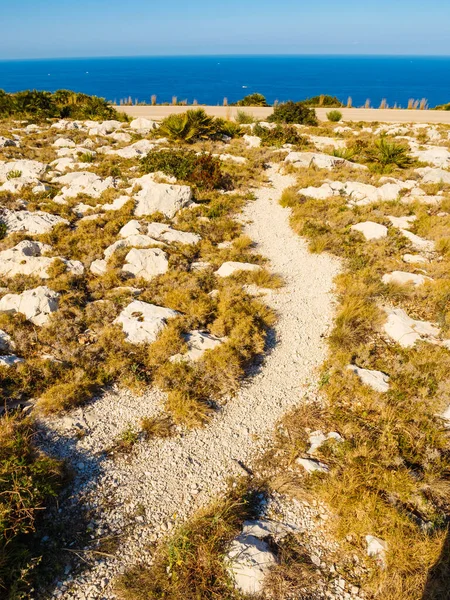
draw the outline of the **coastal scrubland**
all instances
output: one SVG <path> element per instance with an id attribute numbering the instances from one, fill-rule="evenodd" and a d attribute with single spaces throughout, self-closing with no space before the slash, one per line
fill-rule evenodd
<path id="1" fill-rule="evenodd" d="M 69 92 L 0 95 L 0 384 L 4 414 L 0 417 L 1 497 L 2 529 L 0 583 L 7 598 L 51 596 L 56 581 L 61 597 L 78 598 L 92 585 L 94 598 L 325 598 L 445 598 L 449 587 L 442 570 L 449 518 L 448 494 L 449 444 L 448 423 L 449 313 L 450 140 L 447 126 L 427 127 L 317 121 L 313 106 L 342 107 L 337 98 L 324 97 L 276 106 L 270 122 L 256 122 L 241 110 L 236 121 L 210 117 L 200 108 L 167 117 L 160 124 L 141 118 L 130 123 L 104 101 Z M 141 411 L 131 424 L 125 410 L 117 413 L 116 433 L 99 452 L 105 473 L 123 463 L 133 470 L 143 447 L 180 443 L 197 428 L 206 428 L 223 413 L 277 345 L 277 297 L 289 289 L 246 232 L 243 212 L 260 189 L 269 189 L 275 174 L 286 219 L 314 254 L 334 255 L 341 266 L 335 281 L 335 318 L 326 336 L 328 356 L 320 369 L 309 374 L 315 385 L 309 395 L 292 398 L 292 407 L 277 425 L 265 452 L 230 478 L 227 494 L 210 494 L 198 511 L 141 548 L 130 524 L 120 536 L 124 548 L 130 541 L 144 554 L 107 573 L 104 585 L 96 581 L 97 562 L 118 560 L 118 547 L 103 548 L 93 536 L 77 554 L 92 553 L 87 565 L 69 548 L 70 526 L 65 533 L 62 572 L 49 573 L 44 539 L 50 533 L 49 520 L 64 519 L 63 490 L 86 486 L 87 469 L 50 442 L 67 420 L 100 403 L 111 388 L 145 407 L 147 390 L 158 389 L 162 395 L 156 411 Z M 229 548 L 242 534 L 244 523 L 265 519 L 291 526 L 282 538 L 270 532 L 262 538 L 271 568 L 260 568 L 262 587 L 250 594 L 238 585 Z M 77 427 L 65 431 L 66 444 L 86 453 L 94 427 Z M 108 506 L 90 517 L 107 527 Z M 152 507 L 135 508 L 135 528 Z"/>

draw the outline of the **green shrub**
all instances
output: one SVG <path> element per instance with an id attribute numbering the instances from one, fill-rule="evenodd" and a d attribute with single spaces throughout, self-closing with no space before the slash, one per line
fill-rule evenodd
<path id="1" fill-rule="evenodd" d="M 447 104 L 437 105 L 436 108 L 435 106 L 433 110 L 439 110 L 450 111 L 450 103 L 445 103 Z M 0 98 L 0 103 L 1 101 L 1 96 Z"/>
<path id="2" fill-rule="evenodd" d="M 230 177 L 225 175 L 221 170 L 220 163 L 218 159 L 207 153 L 197 155 L 196 151 L 181 149 L 179 150 L 166 150 L 151 152 L 145 157 L 141 161 L 142 168 L 145 173 L 160 171 L 167 175 L 176 177 L 177 179 L 184 180 L 200 189 L 210 190 L 215 189 L 232 189 L 232 183 Z"/>
<path id="3" fill-rule="evenodd" d="M 20 170 L 12 170 L 7 173 L 7 180 L 15 179 L 16 178 L 20 178 L 22 175 L 22 171 Z"/>
<path id="4" fill-rule="evenodd" d="M 234 105 L 239 106 L 252 106 L 265 107 L 269 106 L 265 97 L 261 94 L 257 93 L 253 93 L 244 97 L 244 98 L 236 102 Z"/>
<path id="5" fill-rule="evenodd" d="M 226 135 L 233 137 L 238 134 L 240 129 L 238 125 L 222 119 L 209 116 L 202 108 L 188 111 L 186 113 L 170 115 L 163 120 L 158 131 L 160 135 L 168 138 L 173 141 L 183 141 L 187 143 L 193 143 L 199 141 L 211 139 L 220 139 L 221 136 Z"/>
<path id="6" fill-rule="evenodd" d="M 341 121 L 342 117 L 343 116 L 341 112 L 337 110 L 334 110 L 327 113 L 327 117 L 330 122 L 337 122 Z"/>
<path id="7" fill-rule="evenodd" d="M 317 125 L 318 123 L 315 111 L 309 108 L 302 102 L 297 102 L 289 101 L 275 107 L 272 115 L 269 116 L 268 121 L 271 122 L 294 124 Z"/>
<path id="8" fill-rule="evenodd" d="M 387 172 L 394 167 L 403 169 L 409 167 L 414 162 L 410 155 L 408 146 L 404 145 L 388 139 L 384 134 L 366 150 L 367 160 L 382 172 Z"/>
<path id="9" fill-rule="evenodd" d="M 117 112 L 105 99 L 65 90 L 59 90 L 54 93 L 44 91 L 30 90 L 9 94 L 0 89 L 0 118 L 15 117 L 24 118 L 31 117 L 36 119 L 57 118 L 104 120 L 108 119 L 127 120 L 126 115 Z"/>
<path id="10" fill-rule="evenodd" d="M 278 125 L 272 129 L 257 124 L 254 128 L 253 133 L 261 138 L 262 144 L 264 146 L 273 146 L 280 147 L 286 144 L 303 145 L 307 144 L 306 139 L 301 136 L 295 127 Z"/>
<path id="11" fill-rule="evenodd" d="M 4 415 L 0 422 L 0 588 L 6 594 L 5 598 L 18 598 L 22 587 L 24 574 L 32 567 L 31 538 L 30 534 L 35 530 L 36 517 L 42 510 L 47 499 L 56 496 L 62 477 L 61 464 L 38 451 L 33 444 L 34 429 L 31 419 L 16 415 Z"/>
<path id="12" fill-rule="evenodd" d="M 338 98 L 333 96 L 327 95 L 319 95 L 307 99 L 303 101 L 304 104 L 311 107 L 343 107 L 344 105 Z"/>
<path id="13" fill-rule="evenodd" d="M 252 114 L 249 113 L 238 109 L 235 119 L 237 123 L 244 124 L 251 124 L 255 122 L 255 119 Z"/>

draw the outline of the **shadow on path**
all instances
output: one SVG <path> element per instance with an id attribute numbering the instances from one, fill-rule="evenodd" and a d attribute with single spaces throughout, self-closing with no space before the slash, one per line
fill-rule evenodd
<path id="1" fill-rule="evenodd" d="M 450 600 L 450 529 L 448 529 L 447 534 L 442 549 L 440 557 L 434 566 L 430 569 L 421 600 Z"/>

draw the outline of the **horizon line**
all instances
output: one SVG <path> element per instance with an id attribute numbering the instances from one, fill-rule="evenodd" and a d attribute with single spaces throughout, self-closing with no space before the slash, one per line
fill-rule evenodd
<path id="1" fill-rule="evenodd" d="M 95 59 L 100 60 L 112 59 L 149 58 L 194 58 L 207 57 L 215 58 L 252 57 L 256 58 L 261 57 L 322 57 L 337 58 L 341 57 L 350 58 L 413 58 L 417 59 L 428 58 L 450 58 L 450 54 L 394 54 L 384 53 L 380 54 L 374 53 L 359 54 L 337 53 L 324 53 L 309 53 L 237 53 L 217 54 L 213 53 L 187 54 L 152 54 L 85 56 L 66 56 L 50 57 L 46 56 L 38 57 L 24 57 L 4 58 L 0 57 L 0 62 L 32 61 L 49 60 L 91 60 Z"/>

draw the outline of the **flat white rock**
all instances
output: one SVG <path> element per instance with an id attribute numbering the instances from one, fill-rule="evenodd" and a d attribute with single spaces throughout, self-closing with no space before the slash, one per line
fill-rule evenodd
<path id="1" fill-rule="evenodd" d="M 155 147 L 155 144 L 150 142 L 149 140 L 144 139 L 138 141 L 131 145 L 121 149 L 112 149 L 107 151 L 106 154 L 113 155 L 111 154 L 117 155 L 123 158 L 139 158 L 147 154 L 151 150 Z"/>
<path id="2" fill-rule="evenodd" d="M 122 269 L 124 273 L 132 275 L 136 277 L 141 277 L 146 280 L 150 280 L 157 275 L 167 273 L 169 264 L 167 256 L 165 252 L 159 248 L 141 249 L 133 248 L 127 255 L 125 259 L 125 263 Z"/>
<path id="3" fill-rule="evenodd" d="M 261 140 L 262 139 L 257 136 L 253 136 L 246 134 L 243 137 L 243 139 L 246 144 L 249 148 L 256 148 L 261 146 Z"/>
<path id="4" fill-rule="evenodd" d="M 224 340 L 213 335 L 206 331 L 194 330 L 182 336 L 188 347 L 188 351 L 183 354 L 178 354 L 172 357 L 172 362 L 185 361 L 195 361 L 200 359 L 207 350 L 212 350 L 221 345 Z"/>
<path id="5" fill-rule="evenodd" d="M 159 128 L 159 124 L 155 121 L 140 117 L 133 120 L 130 124 L 130 128 L 136 132 L 140 134 L 144 135 L 148 134 L 151 130 Z"/>
<path id="6" fill-rule="evenodd" d="M 49 232 L 56 224 L 60 223 L 69 224 L 67 220 L 59 216 L 41 211 L 32 212 L 24 210 L 16 211 L 12 211 L 4 208 L 0 213 L 0 221 L 6 224 L 7 228 L 7 233 L 22 232 L 33 234 L 40 234 Z"/>
<path id="7" fill-rule="evenodd" d="M 387 218 L 391 223 L 394 227 L 401 229 L 408 229 L 411 227 L 412 223 L 416 221 L 417 217 L 414 215 L 411 215 L 402 217 L 387 216 Z"/>
<path id="8" fill-rule="evenodd" d="M 267 542 L 253 535 L 241 534 L 234 539 L 231 543 L 226 557 L 229 572 L 237 588 L 245 594 L 259 594 L 263 589 L 265 577 L 270 569 L 277 563 L 277 559 L 271 550 Z"/>
<path id="9" fill-rule="evenodd" d="M 310 445 L 308 449 L 308 454 L 313 454 L 327 441 L 332 439 L 338 442 L 342 442 L 343 440 L 339 433 L 335 432 L 330 432 L 326 434 L 319 430 L 311 433 L 308 440 Z"/>
<path id="10" fill-rule="evenodd" d="M 386 393 L 389 389 L 389 376 L 384 373 L 380 371 L 361 368 L 352 364 L 347 366 L 347 369 L 350 370 L 358 376 L 364 384 L 381 393 Z"/>
<path id="11" fill-rule="evenodd" d="M 329 155 L 320 153 L 308 152 L 289 152 L 285 159 L 285 162 L 292 163 L 296 166 L 308 167 L 312 167 L 314 166 L 318 168 L 333 169 L 340 166 L 348 166 L 353 168 L 367 170 L 366 166 L 351 162 L 347 160 Z"/>
<path id="12" fill-rule="evenodd" d="M 51 247 L 40 242 L 24 240 L 12 248 L 0 252 L 0 275 L 8 277 L 13 277 L 17 275 L 34 275 L 45 279 L 49 277 L 47 271 L 57 257 L 52 257 L 42 256 L 42 254 L 51 250 Z M 84 271 L 84 267 L 80 261 L 72 261 L 60 258 L 65 264 L 68 271 L 75 275 L 81 275 Z"/>
<path id="13" fill-rule="evenodd" d="M 435 336 L 439 335 L 439 328 L 429 322 L 411 319 L 403 309 L 384 308 L 387 315 L 387 320 L 384 326 L 384 330 L 387 335 L 402 346 L 406 348 L 414 346 L 417 341 L 422 340 L 436 341 Z"/>
<path id="14" fill-rule="evenodd" d="M 94 198 L 99 198 L 103 192 L 116 186 L 116 180 L 112 177 L 108 177 L 103 179 L 94 173 L 85 171 L 74 172 L 53 178 L 52 181 L 63 185 L 61 192 L 57 197 L 64 199 L 77 196 L 79 194 L 85 194 Z"/>
<path id="15" fill-rule="evenodd" d="M 422 183 L 450 183 L 450 171 L 439 168 L 426 167 L 424 168 L 420 168 L 415 170 L 422 176 Z"/>
<path id="16" fill-rule="evenodd" d="M 11 313 L 19 313 L 24 314 L 27 319 L 36 325 L 41 326 L 47 323 L 50 314 L 58 309 L 59 294 L 45 286 L 41 286 L 30 290 L 27 290 L 20 294 L 7 294 L 0 299 L 0 312 Z"/>
<path id="17" fill-rule="evenodd" d="M 425 276 L 421 274 L 416 274 L 400 271 L 393 271 L 393 272 L 386 274 L 382 276 L 382 280 L 384 284 L 394 283 L 402 285 L 409 284 L 413 284 L 414 286 L 418 286 L 422 285 L 428 281 L 433 281 L 430 277 Z"/>
<path id="18" fill-rule="evenodd" d="M 296 463 L 300 465 L 309 473 L 319 472 L 324 473 L 328 473 L 329 469 L 327 465 L 315 459 L 297 458 Z"/>
<path id="19" fill-rule="evenodd" d="M 190 205 L 192 201 L 192 189 L 188 186 L 181 186 L 155 182 L 150 174 L 135 180 L 135 185 L 139 185 L 142 188 L 133 196 L 136 201 L 136 205 L 134 213 L 137 216 L 141 216 L 150 215 L 156 212 L 160 212 L 169 218 L 173 218 L 179 210 Z"/>
<path id="20" fill-rule="evenodd" d="M 114 323 L 122 325 L 127 341 L 134 344 L 154 342 L 159 334 L 165 326 L 168 319 L 173 318 L 180 313 L 171 309 L 135 300 L 126 307 L 115 320 Z"/>
<path id="21" fill-rule="evenodd" d="M 429 262 L 428 259 L 420 255 L 406 254 L 402 256 L 402 260 L 406 263 L 411 264 L 426 264 Z"/>
<path id="22" fill-rule="evenodd" d="M 244 263 L 232 261 L 228 261 L 223 263 L 219 269 L 214 274 L 220 277 L 228 277 L 238 272 L 243 271 L 257 271 L 261 269 L 261 266 L 249 263 Z"/>
<path id="23" fill-rule="evenodd" d="M 375 240 L 383 238 L 387 236 L 388 230 L 386 226 L 370 221 L 366 221 L 352 226 L 351 229 L 358 232 L 362 233 L 366 240 Z"/>
<path id="24" fill-rule="evenodd" d="M 433 252 L 435 249 L 435 241 L 426 240 L 415 234 L 405 229 L 400 229 L 400 231 L 403 235 L 405 237 L 410 241 L 412 245 L 416 250 L 428 252 Z"/>
<path id="25" fill-rule="evenodd" d="M 386 553 L 388 548 L 387 543 L 383 540 L 374 536 L 370 535 L 365 536 L 367 546 L 366 550 L 368 555 L 375 558 L 381 567 L 385 565 Z"/>
<path id="26" fill-rule="evenodd" d="M 17 364 L 23 363 L 24 359 L 17 357 L 19 356 L 13 355 L 0 355 L 0 367 L 11 367 Z"/>

